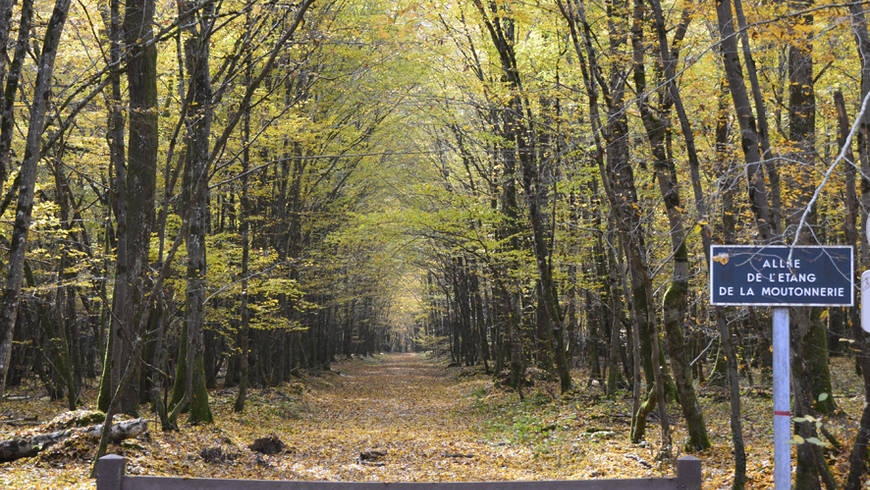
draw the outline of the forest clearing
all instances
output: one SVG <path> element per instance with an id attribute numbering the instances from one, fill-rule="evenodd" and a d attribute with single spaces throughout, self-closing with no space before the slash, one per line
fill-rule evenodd
<path id="1" fill-rule="evenodd" d="M 234 393 L 230 390 L 213 392 L 215 424 L 186 427 L 179 432 L 163 432 L 152 422 L 148 436 L 110 447 L 110 452 L 127 456 L 129 474 L 231 478 L 359 481 L 463 481 L 627 478 L 672 476 L 671 463 L 657 459 L 659 441 L 653 436 L 650 443 L 632 444 L 629 440 L 631 401 L 627 393 L 608 399 L 598 386 L 560 398 L 555 382 L 540 385 L 522 400 L 512 391 L 493 387 L 492 380 L 478 369 L 452 367 L 424 353 L 379 355 L 336 363 L 333 370 L 272 388 L 251 391 L 250 408 L 243 416 L 231 413 Z M 48 451 L 44 454 L 3 465 L 0 483 L 4 488 L 93 487 L 89 474 L 96 446 L 83 444 Z M 745 392 L 749 488 L 769 488 L 773 481 L 771 400 L 769 387 L 752 386 Z M 720 386 L 702 390 L 702 403 L 708 415 L 713 447 L 695 455 L 702 459 L 705 489 L 730 488 L 732 477 L 726 395 Z M 860 380 L 844 368 L 845 376 L 835 375 L 835 390 L 843 406 L 842 412 L 824 420 L 825 428 L 845 443 L 856 427 L 847 415 L 861 408 Z M 36 414 L 41 422 L 64 410 L 61 403 L 48 403 L 35 395 L 30 401 L 0 403 L 0 423 L 22 414 Z M 256 438 L 275 435 L 287 446 L 275 455 L 263 455 L 247 448 Z M 846 453 L 843 448 L 826 452 L 838 479 L 847 471 Z M 0 441 L 22 429 L 0 425 Z M 686 430 L 677 424 L 674 437 L 681 440 Z"/>

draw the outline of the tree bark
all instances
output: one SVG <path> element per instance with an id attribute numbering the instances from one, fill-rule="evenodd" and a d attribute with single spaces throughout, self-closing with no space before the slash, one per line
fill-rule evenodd
<path id="1" fill-rule="evenodd" d="M 734 107 L 741 131 L 741 145 L 743 149 L 746 166 L 746 178 L 748 186 L 749 203 L 755 218 L 759 239 L 763 244 L 773 238 L 774 232 L 768 198 L 768 192 L 761 169 L 762 157 L 758 132 L 755 118 L 746 88 L 739 60 L 737 43 L 731 6 L 731 0 L 716 0 L 716 7 L 724 68 Z"/>
<path id="2" fill-rule="evenodd" d="M 118 246 L 124 245 L 124 252 L 118 254 L 110 336 L 111 350 L 109 359 L 111 379 L 106 392 L 113 393 L 120 382 L 123 367 L 131 360 L 134 373 L 133 379 L 138 379 L 142 360 L 131 358 L 136 338 L 144 334 L 136 329 L 148 306 L 141 301 L 145 297 L 148 256 L 153 223 L 158 144 L 157 79 L 157 53 L 153 38 L 154 0 L 132 0 L 126 4 L 123 22 L 123 36 L 127 49 L 127 74 L 129 90 L 128 116 L 129 124 L 129 140 L 127 162 L 123 186 L 119 186 L 119 207 L 125 215 L 123 228 L 119 227 Z M 124 384 L 119 400 L 121 413 L 136 414 L 139 405 L 138 381 Z M 117 132 L 113 137 L 117 141 Z"/>
<path id="3" fill-rule="evenodd" d="M 854 325 L 859 362 L 863 378 L 865 394 L 864 408 L 850 457 L 850 467 L 845 488 L 851 490 L 858 490 L 861 485 L 861 479 L 866 473 L 867 446 L 870 441 L 870 335 Z M 870 139 L 870 111 L 864 113 L 859 123 L 858 138 L 858 150 L 861 168 L 861 194 L 860 201 L 863 220 L 862 231 L 859 235 L 861 242 L 861 263 L 866 266 L 870 261 L 870 245 L 866 237 L 867 225 L 867 214 L 870 209 Z M 861 60 L 861 73 L 860 100 L 864 100 L 870 91 L 870 38 L 864 13 L 864 6 L 858 2 L 849 2 L 849 7 L 851 25 L 855 35 L 856 43 Z"/>
<path id="4" fill-rule="evenodd" d="M 97 442 L 103 429 L 103 423 L 86 427 L 77 427 L 48 433 L 19 437 L 0 442 L 0 462 L 6 462 L 26 457 L 34 456 L 43 450 L 72 436 L 81 434 L 88 439 Z M 147 430 L 148 420 L 140 418 L 121 422 L 111 425 L 109 436 L 111 442 L 116 443 L 126 439 L 136 437 Z"/>
<path id="5" fill-rule="evenodd" d="M 241 168 L 242 173 L 239 218 L 240 237 L 242 242 L 241 274 L 241 303 L 240 308 L 241 322 L 239 328 L 239 389 L 233 408 L 235 412 L 243 412 L 249 383 L 249 329 L 250 317 L 248 301 L 248 277 L 250 240 L 249 239 L 249 221 L 250 209 L 249 200 L 248 171 L 250 164 L 250 110 L 247 110 L 243 116 L 241 129 L 243 146 Z M 249 61 L 245 68 L 245 83 L 248 87 L 251 82 L 251 69 Z M 250 13 L 246 11 L 246 26 L 250 24 Z"/>
<path id="6" fill-rule="evenodd" d="M 13 10 L 14 0 L 0 0 L 0 47 L 2 47 L 0 59 L 0 87 L 6 79 L 7 67 L 7 63 L 6 48 L 8 44 L 10 29 L 10 24 Z M 6 159 L 0 157 L 0 183 L 5 182 L 8 171 Z M 4 108 L 5 100 L 0 100 L 0 113 L 2 113 Z M 23 30 L 28 31 L 29 25 Z M 29 9 L 32 7 L 28 6 L 23 8 Z"/>
<path id="7" fill-rule="evenodd" d="M 35 96 L 31 106 L 29 123 L 24 156 L 20 170 L 20 185 L 8 259 L 5 285 L 0 306 L 0 396 L 5 390 L 5 382 L 11 356 L 12 342 L 20 299 L 20 290 L 25 258 L 27 239 L 30 224 L 38 162 L 41 158 L 42 134 L 51 93 L 52 81 L 55 59 L 70 5 L 70 0 L 57 0 L 47 26 L 39 59 L 35 87 Z"/>
<path id="8" fill-rule="evenodd" d="M 186 157 L 183 184 L 187 198 L 186 204 L 190 211 L 186 237 L 187 253 L 187 280 L 184 323 L 187 336 L 180 342 L 186 342 L 185 392 L 190 404 L 190 423 L 212 422 L 212 415 L 208 403 L 208 393 L 206 388 L 203 352 L 203 332 L 206 289 L 206 234 L 209 211 L 208 202 L 208 179 L 210 131 L 213 114 L 209 62 L 209 46 L 215 11 L 214 3 L 208 0 L 200 5 L 189 4 L 187 8 L 198 8 L 192 16 L 197 22 L 191 26 L 193 36 L 184 43 L 186 65 L 189 73 L 188 94 L 191 106 L 186 123 Z"/>
<path id="9" fill-rule="evenodd" d="M 2 100 L 0 100 L 0 182 L 4 182 L 10 169 L 10 160 L 15 114 L 14 107 L 22 70 L 27 51 L 33 15 L 33 0 L 22 0 L 18 28 L 18 36 L 16 42 L 12 61 L 6 74 L 5 86 Z M 10 6 L 14 2 L 9 2 Z M 5 42 L 0 45 L 5 46 Z M 5 65 L 5 61 L 1 61 Z"/>
<path id="10" fill-rule="evenodd" d="M 636 0 L 635 4 L 632 29 L 632 41 L 634 61 L 633 73 L 638 99 L 638 106 L 654 160 L 653 167 L 668 218 L 673 259 L 672 279 L 663 299 L 663 319 L 666 343 L 679 401 L 686 421 L 689 438 L 686 444 L 687 451 L 700 451 L 710 447 L 703 415 L 693 385 L 693 378 L 685 349 L 686 340 L 682 330 L 687 308 L 689 267 L 684 224 L 675 165 L 666 149 L 666 134 L 670 131 L 668 117 L 672 97 L 668 97 L 667 93 L 676 94 L 676 90 L 668 84 L 664 84 L 663 102 L 656 116 L 648 101 L 643 50 L 643 32 L 644 10 L 643 0 Z M 660 47 L 666 78 L 672 78 L 676 61 L 672 57 L 665 38 L 659 37 Z M 664 22 L 660 18 L 661 12 L 655 12 L 656 22 Z M 658 31 L 663 32 L 663 25 Z"/>

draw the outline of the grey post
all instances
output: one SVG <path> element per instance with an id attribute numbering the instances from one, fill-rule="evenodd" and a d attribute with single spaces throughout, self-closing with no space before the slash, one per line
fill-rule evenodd
<path id="1" fill-rule="evenodd" d="M 697 457 L 691 456 L 683 456 L 678 459 L 677 466 L 677 485 L 680 490 L 688 490 L 701 489 L 702 476 L 701 463 Z"/>
<path id="2" fill-rule="evenodd" d="M 97 490 L 120 490 L 123 482 L 126 462 L 125 458 L 114 454 L 110 454 L 99 458 L 97 466 Z"/>
<path id="3" fill-rule="evenodd" d="M 776 490 L 789 490 L 791 486 L 791 444 L 790 387 L 790 356 L 789 333 L 789 310 L 785 307 L 778 307 L 773 309 L 773 334 L 772 345 L 773 349 L 774 417 L 774 477 Z"/>

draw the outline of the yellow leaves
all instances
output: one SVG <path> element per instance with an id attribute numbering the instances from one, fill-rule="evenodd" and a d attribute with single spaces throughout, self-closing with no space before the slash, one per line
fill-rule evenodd
<path id="1" fill-rule="evenodd" d="M 305 376 L 291 383 L 250 391 L 245 413 L 233 414 L 234 389 L 220 389 L 210 394 L 217 422 L 211 426 L 183 426 L 176 432 L 161 432 L 155 423 L 150 432 L 151 439 L 111 448 L 129 458 L 128 468 L 135 474 L 262 479 L 320 479 L 354 481 L 449 481 L 659 477 L 673 475 L 671 466 L 655 462 L 660 440 L 651 423 L 645 443 L 629 443 L 631 399 L 628 395 L 605 398 L 589 397 L 585 391 L 564 399 L 551 397 L 540 379 L 521 402 L 515 393 L 494 387 L 491 379 L 478 368 L 447 368 L 421 354 L 391 354 L 333 363 L 333 371 Z M 769 488 L 772 483 L 772 421 L 769 396 L 746 395 L 743 400 L 749 488 Z M 7 488 L 49 487 L 54 488 L 87 487 L 88 458 L 65 460 L 63 465 L 49 466 L 27 459 L 4 464 L 0 485 Z M 727 400 L 712 396 L 703 398 L 713 447 L 697 455 L 703 462 L 705 487 L 727 488 L 733 475 Z M 61 403 L 36 398 L 21 401 L 0 400 L 0 414 L 21 412 L 47 420 L 62 410 Z M 256 458 L 246 445 L 273 432 L 291 449 L 286 453 Z M 239 456 L 229 464 L 206 463 L 199 454 L 203 448 L 217 446 Z M 358 460 L 361 451 L 383 451 L 382 466 L 365 465 Z M 860 413 L 862 397 L 843 397 L 841 407 L 847 413 Z M 851 432 L 835 419 L 825 425 L 838 437 Z M 794 437 L 793 444 L 825 444 L 819 437 Z M 675 422 L 674 443 L 685 437 L 683 423 Z M 15 432 L 15 428 L 0 423 L 0 440 Z M 837 359 L 836 372 L 848 372 L 849 359 Z M 816 424 L 820 419 L 806 416 L 794 419 Z M 844 471 L 839 459 L 832 467 L 835 472 Z"/>
<path id="2" fill-rule="evenodd" d="M 805 438 L 797 434 L 793 434 L 791 441 L 791 445 L 811 444 L 824 447 L 830 447 L 830 444 L 815 437 L 809 437 Z"/>

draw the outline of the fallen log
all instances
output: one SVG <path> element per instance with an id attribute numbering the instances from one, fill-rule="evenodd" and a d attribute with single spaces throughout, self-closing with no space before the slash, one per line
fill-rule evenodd
<path id="1" fill-rule="evenodd" d="M 28 435 L 6 440 L 0 442 L 0 462 L 5 462 L 36 455 L 41 451 L 72 436 L 80 434 L 86 438 L 98 441 L 101 434 L 103 423 L 86 427 L 78 427 L 47 433 Z M 148 419 L 140 418 L 121 422 L 112 425 L 110 431 L 110 442 L 116 443 L 122 440 L 138 436 L 147 430 Z"/>
<path id="2" fill-rule="evenodd" d="M 0 420 L 0 424 L 15 426 L 36 425 L 39 423 L 36 416 L 32 416 L 30 417 L 26 417 L 14 419 L 4 419 Z"/>

